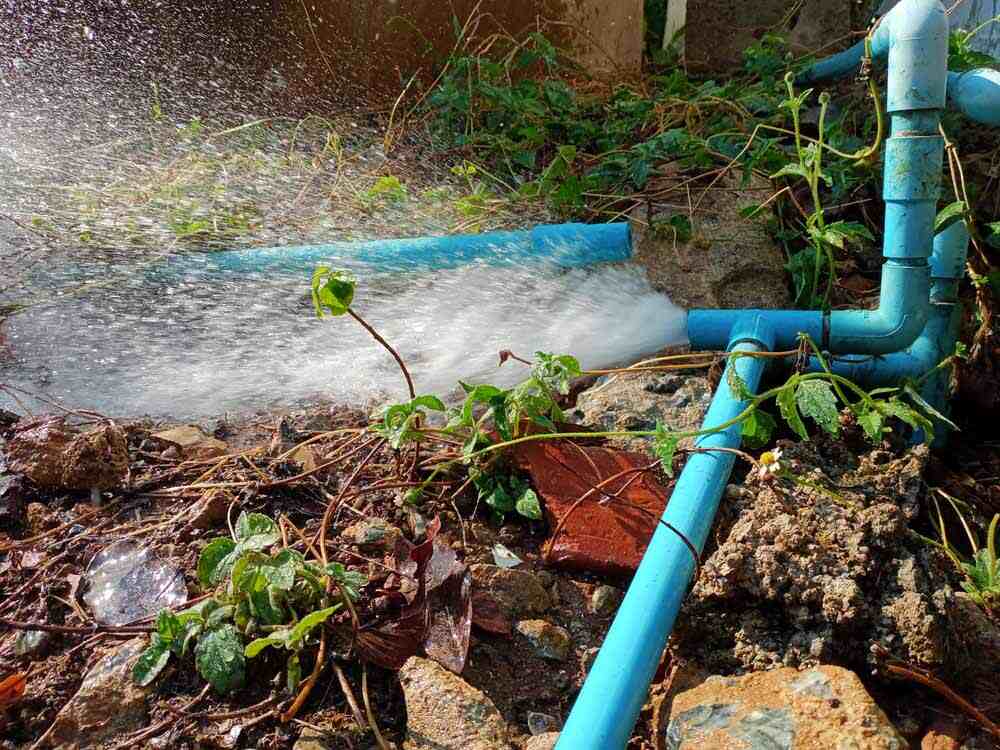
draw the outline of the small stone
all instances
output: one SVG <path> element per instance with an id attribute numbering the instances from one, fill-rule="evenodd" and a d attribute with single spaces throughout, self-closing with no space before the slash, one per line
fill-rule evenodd
<path id="1" fill-rule="evenodd" d="M 682 376 L 674 374 L 666 374 L 655 377 L 644 385 L 643 387 L 647 392 L 664 395 L 672 395 L 684 384 L 685 380 Z"/>
<path id="2" fill-rule="evenodd" d="M 557 718 L 548 714 L 529 711 L 527 715 L 527 723 L 528 729 L 531 735 L 535 736 L 553 732 L 558 732 L 560 724 Z"/>
<path id="3" fill-rule="evenodd" d="M 0 530 L 9 531 L 19 529 L 24 526 L 27 521 L 26 506 L 26 499 L 27 491 L 25 478 L 20 475 L 0 476 Z"/>
<path id="4" fill-rule="evenodd" d="M 516 623 L 515 630 L 530 642 L 538 656 L 547 659 L 563 661 L 568 657 L 571 645 L 571 639 L 569 633 L 563 628 L 543 620 L 523 620 Z"/>
<path id="5" fill-rule="evenodd" d="M 554 750 L 557 741 L 559 737 L 559 732 L 554 731 L 531 737 L 525 745 L 525 750 Z"/>
<path id="6" fill-rule="evenodd" d="M 352 734 L 349 730 L 321 727 L 304 726 L 292 750 L 348 750 L 356 747 Z"/>
<path id="7" fill-rule="evenodd" d="M 959 750 L 968 734 L 962 722 L 944 716 L 937 718 L 922 739 L 920 745 L 920 750 Z"/>
<path id="8" fill-rule="evenodd" d="M 357 546 L 363 551 L 373 553 L 391 553 L 395 548 L 397 542 L 404 538 L 401 530 L 381 518 L 366 518 L 358 521 L 344 530 L 341 535 L 345 540 Z"/>
<path id="9" fill-rule="evenodd" d="M 14 653 L 19 657 L 33 658 L 43 655 L 49 644 L 52 636 L 49 632 L 36 630 L 28 630 L 26 631 L 20 631 L 14 641 Z"/>
<path id="10" fill-rule="evenodd" d="M 491 700 L 481 692 L 433 661 L 418 657 L 410 657 L 400 671 L 399 678 L 404 694 L 407 717 L 407 736 L 403 746 L 404 750 L 508 750 L 507 729 L 505 721 Z"/>
<path id="11" fill-rule="evenodd" d="M 551 607 L 551 598 L 537 575 L 529 571 L 519 569 L 503 568 L 493 565 L 477 564 L 471 566 L 470 570 L 472 574 L 475 588 L 479 588 L 489 593 L 506 615 L 512 619 L 542 614 Z"/>
<path id="12" fill-rule="evenodd" d="M 87 672 L 78 691 L 59 712 L 52 727 L 50 738 L 51 744 L 60 747 L 97 747 L 112 737 L 133 731 L 145 725 L 148 718 L 147 697 L 152 687 L 141 688 L 134 683 L 131 676 L 132 667 L 146 646 L 146 638 L 138 638 L 126 642 L 105 655 Z"/>
<path id="13" fill-rule="evenodd" d="M 614 587 L 609 585 L 599 585 L 593 592 L 590 599 L 591 611 L 595 614 L 602 616 L 608 616 L 614 613 L 617 609 L 622 599 L 622 595 L 620 591 Z"/>
<path id="14" fill-rule="evenodd" d="M 207 434 L 195 425 L 183 425 L 153 433 L 153 437 L 176 445 L 184 456 L 188 458 L 209 458 L 225 455 L 229 450 L 228 444 Z"/>
<path id="15" fill-rule="evenodd" d="M 492 552 L 494 561 L 497 566 L 503 568 L 513 568 L 522 564 L 523 560 L 503 544 L 498 543 L 493 546 Z"/>

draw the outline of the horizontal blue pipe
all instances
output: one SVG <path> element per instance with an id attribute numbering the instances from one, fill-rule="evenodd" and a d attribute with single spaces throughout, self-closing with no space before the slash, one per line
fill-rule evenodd
<path id="1" fill-rule="evenodd" d="M 422 271 L 455 267 L 474 262 L 501 265 L 543 261 L 567 267 L 574 267 L 603 262 L 621 262 L 631 258 L 631 240 L 629 224 L 625 222 L 602 224 L 586 224 L 574 223 L 538 226 L 530 230 L 461 235 L 335 243 L 301 246 L 255 248 L 222 252 L 190 254 L 173 258 L 160 270 L 168 273 L 233 271 L 246 272 L 288 272 L 309 271 L 317 263 L 379 271 Z"/>
<path id="2" fill-rule="evenodd" d="M 987 125 L 1000 126 L 1000 71 L 984 68 L 959 73 L 948 72 L 948 99 L 960 111 L 973 120 Z"/>
<path id="3" fill-rule="evenodd" d="M 558 740 L 555 750 L 614 750 L 623 748 L 628 741 L 696 567 L 694 558 L 684 539 L 688 540 L 700 554 L 703 549 L 721 497 L 736 459 L 732 452 L 691 453 L 683 469 L 659 524 Z M 759 316 L 746 316 L 733 327 L 729 350 L 753 352 L 772 349 L 775 341 L 773 328 Z M 706 428 L 723 424 L 740 414 L 748 404 L 735 397 L 724 374 L 703 422 Z M 761 358 L 739 357 L 728 361 L 727 370 L 733 367 L 750 389 L 757 388 L 767 361 Z M 733 425 L 722 431 L 701 437 L 695 443 L 700 448 L 736 449 L 741 443 L 740 425 Z"/>

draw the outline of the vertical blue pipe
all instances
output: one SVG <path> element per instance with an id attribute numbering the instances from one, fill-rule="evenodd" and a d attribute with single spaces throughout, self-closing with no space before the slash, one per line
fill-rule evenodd
<path id="1" fill-rule="evenodd" d="M 839 310 L 825 315 L 817 311 L 712 311 L 692 310 L 688 316 L 688 335 L 692 349 L 719 349 L 725 344 L 726 322 L 749 312 L 761 315 L 774 324 L 782 349 L 802 330 L 832 353 L 885 354 L 907 348 L 920 334 L 928 318 L 929 258 L 943 157 L 943 140 L 938 131 L 940 112 L 946 104 L 948 33 L 948 21 L 940 0 L 904 0 L 887 13 L 872 36 L 872 55 L 888 58 L 886 107 L 891 117 L 891 134 L 886 143 L 883 195 L 886 204 L 883 254 L 885 258 L 879 308 L 872 310 Z M 826 76 L 847 71 L 850 54 L 818 71 Z M 784 327 L 793 321 L 798 330 Z"/>
<path id="2" fill-rule="evenodd" d="M 736 457 L 730 452 L 691 453 L 680 476 L 641 563 L 557 742 L 556 750 L 610 750 L 626 746 L 696 567 L 692 553 L 679 534 L 688 540 L 701 554 Z M 774 349 L 775 333 L 771 326 L 760 316 L 745 316 L 734 325 L 727 350 L 754 352 Z M 748 404 L 734 397 L 724 374 L 704 421 L 705 428 L 723 424 L 740 414 Z M 752 391 L 757 388 L 767 361 L 761 358 L 740 357 L 730 360 L 726 369 L 734 368 Z M 695 441 L 699 448 L 737 448 L 741 443 L 740 425 L 733 425 L 722 431 L 704 436 Z"/>

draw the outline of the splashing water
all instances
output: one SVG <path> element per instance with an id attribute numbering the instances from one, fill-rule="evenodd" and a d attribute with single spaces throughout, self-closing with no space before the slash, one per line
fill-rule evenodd
<path id="1" fill-rule="evenodd" d="M 85 406 L 115 416 L 148 414 L 181 418 L 213 415 L 229 410 L 282 406 L 322 396 L 344 401 L 368 401 L 405 396 L 404 382 L 391 357 L 350 318 L 315 319 L 304 273 L 266 274 L 228 272 L 211 275 L 188 274 L 174 278 L 135 274 L 93 294 L 31 309 L 10 321 L 9 342 L 19 362 L 0 370 L 0 378 L 75 406 Z M 575 354 L 586 368 L 620 363 L 684 340 L 684 312 L 651 288 L 642 270 L 629 264 L 566 270 L 540 265 L 502 267 L 478 264 L 430 273 L 361 277 L 354 307 L 398 350 L 412 371 L 419 392 L 448 395 L 460 380 L 508 385 L 525 378 L 525 367 L 511 362 L 498 369 L 498 352 L 506 348 L 528 358 L 537 350 Z"/>
<path id="2" fill-rule="evenodd" d="M 114 416 L 146 414 L 184 418 L 287 405 L 321 396 L 346 403 L 404 396 L 403 381 L 392 359 L 352 319 L 315 320 L 308 297 L 308 271 L 165 275 L 155 270 L 169 257 L 197 250 L 513 228 L 552 220 L 540 205 L 520 202 L 470 216 L 462 200 L 474 187 L 434 160 L 422 158 L 424 144 L 415 142 L 389 156 L 382 149 L 384 129 L 365 112 L 367 102 L 313 82 L 300 63 L 300 46 L 271 60 L 271 30 L 254 3 L 232 4 L 234 17 L 208 12 L 199 3 L 96 4 L 83 0 L 16 0 L 0 8 L 0 25 L 12 32 L 0 39 L 0 314 L 27 304 L 0 329 L 0 381 Z M 536 350 L 574 353 L 588 367 L 620 363 L 683 339 L 683 313 L 650 287 L 641 269 L 626 265 L 564 271 L 553 267 L 471 266 L 433 273 L 383 275 L 362 272 L 356 308 L 403 354 L 421 391 L 448 395 L 459 378 L 508 384 L 524 378 L 525 368 L 512 362 L 497 370 L 497 351 L 507 348 L 529 358 Z M 381 196 L 374 189 L 379 174 L 403 176 L 403 196 Z M 0 407 L 17 408 L 13 400 L 0 392 Z M 80 292 L 81 282 L 103 283 Z"/>

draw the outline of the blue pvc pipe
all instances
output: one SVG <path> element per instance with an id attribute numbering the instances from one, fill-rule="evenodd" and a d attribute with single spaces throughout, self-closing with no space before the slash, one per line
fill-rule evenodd
<path id="1" fill-rule="evenodd" d="M 701 554 L 736 457 L 728 452 L 692 453 L 686 463 L 640 565 L 556 744 L 556 750 L 608 750 L 624 747 L 629 738 L 696 567 L 692 553 L 680 535 L 687 539 Z M 761 351 L 774 349 L 775 333 L 769 323 L 759 316 L 747 316 L 738 321 L 732 330 L 729 351 Z M 725 423 L 740 414 L 748 404 L 734 397 L 724 374 L 704 421 L 705 428 Z M 726 370 L 733 367 L 750 389 L 756 389 L 766 364 L 763 358 L 740 357 L 728 362 Z M 733 425 L 723 431 L 698 438 L 696 445 L 702 448 L 736 448 L 741 444 L 740 425 Z"/>
<path id="2" fill-rule="evenodd" d="M 189 272 L 247 271 L 288 272 L 309 271 L 316 263 L 363 268 L 376 271 L 422 271 L 455 267 L 474 262 L 481 262 L 496 265 L 518 265 L 530 262 L 548 262 L 567 267 L 573 267 L 602 262 L 621 262 L 631 258 L 631 240 L 629 224 L 624 222 L 602 224 L 572 223 L 540 226 L 524 231 L 495 232 L 478 234 L 333 243 L 317 245 L 259 248 L 221 252 L 190 254 L 173 258 L 158 270 L 166 273 Z"/>
<path id="3" fill-rule="evenodd" d="M 958 73 L 948 72 L 948 98 L 953 105 L 971 119 L 987 125 L 1000 126 L 1000 71 L 984 68 Z"/>
<path id="4" fill-rule="evenodd" d="M 822 348 L 836 354 L 886 354 L 906 348 L 919 336 L 928 318 L 930 271 L 927 261 L 930 254 L 943 159 L 943 140 L 938 131 L 941 110 L 945 104 L 948 22 L 940 0 L 904 0 L 885 15 L 872 37 L 872 56 L 888 58 L 887 109 L 891 116 L 891 132 L 885 147 L 883 197 L 886 203 L 883 248 L 884 258 L 880 303 L 877 310 L 821 311 L 715 310 L 692 310 L 688 316 L 688 336 L 692 349 L 721 349 L 725 344 L 731 322 L 748 311 L 766 318 L 778 332 L 778 348 L 794 348 L 798 333 L 808 333 Z M 844 69 L 846 56 L 819 72 L 829 75 Z"/>

